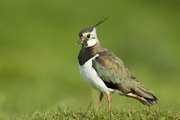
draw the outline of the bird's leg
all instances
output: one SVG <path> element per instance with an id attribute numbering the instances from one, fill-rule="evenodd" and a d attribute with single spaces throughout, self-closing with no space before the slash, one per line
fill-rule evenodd
<path id="1" fill-rule="evenodd" d="M 107 95 L 108 106 L 108 110 L 110 113 L 111 105 L 111 97 L 110 93 L 108 94 Z"/>
<path id="2" fill-rule="evenodd" d="M 99 108 L 103 97 L 103 93 L 101 91 L 100 94 L 98 102 L 96 107 L 96 111 L 98 111 Z"/>

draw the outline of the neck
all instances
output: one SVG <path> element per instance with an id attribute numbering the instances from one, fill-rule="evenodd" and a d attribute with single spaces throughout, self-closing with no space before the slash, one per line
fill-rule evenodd
<path id="1" fill-rule="evenodd" d="M 94 46 L 88 47 L 86 48 L 82 46 L 82 47 L 79 53 L 78 58 L 79 64 L 82 65 L 97 54 L 101 49 L 101 46 L 99 42 L 97 42 Z"/>

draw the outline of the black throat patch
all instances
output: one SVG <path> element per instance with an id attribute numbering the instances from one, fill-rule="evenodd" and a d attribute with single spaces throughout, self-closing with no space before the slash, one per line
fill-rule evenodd
<path id="1" fill-rule="evenodd" d="M 84 65 L 88 60 L 92 58 L 98 53 L 100 53 L 98 52 L 102 50 L 100 49 L 102 49 L 100 44 L 98 41 L 97 44 L 91 47 L 84 47 L 82 46 L 78 56 L 78 61 L 80 65 Z"/>
<path id="2" fill-rule="evenodd" d="M 84 64 L 90 59 L 94 56 L 95 56 L 95 53 L 92 51 L 94 51 L 92 47 L 90 47 L 86 48 L 82 47 L 79 53 L 78 57 L 78 61 L 80 65 L 83 65 Z"/>

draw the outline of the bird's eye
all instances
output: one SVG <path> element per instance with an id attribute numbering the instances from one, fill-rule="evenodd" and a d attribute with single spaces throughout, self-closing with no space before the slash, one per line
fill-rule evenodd
<path id="1" fill-rule="evenodd" d="M 87 38 L 90 38 L 90 34 L 89 35 L 88 33 Z"/>

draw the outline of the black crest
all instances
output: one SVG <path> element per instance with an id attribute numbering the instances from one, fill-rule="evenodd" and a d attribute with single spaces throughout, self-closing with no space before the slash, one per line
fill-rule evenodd
<path id="1" fill-rule="evenodd" d="M 98 26 L 104 22 L 109 18 L 109 16 L 105 18 L 102 17 L 97 24 L 92 27 L 97 27 Z"/>
<path id="2" fill-rule="evenodd" d="M 98 22 L 97 24 L 91 27 L 87 28 L 84 29 L 79 32 L 79 37 L 81 37 L 84 32 L 92 32 L 94 28 L 95 27 L 99 26 L 101 24 L 106 21 L 109 17 L 104 18 L 103 16 Z"/>

